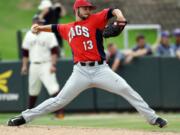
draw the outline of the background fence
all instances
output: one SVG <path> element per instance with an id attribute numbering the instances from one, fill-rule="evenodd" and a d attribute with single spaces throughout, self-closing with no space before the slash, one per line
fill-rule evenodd
<path id="1" fill-rule="evenodd" d="M 118 74 L 120 74 L 137 92 L 141 94 L 144 99 L 148 102 L 151 107 L 158 109 L 180 109 L 180 62 L 177 58 L 167 58 L 147 57 L 143 58 L 135 59 L 132 64 L 123 66 L 118 70 Z M 27 76 L 20 76 L 20 70 L 21 62 L 4 62 L 0 64 L 0 83 L 3 80 L 7 80 L 7 87 L 9 88 L 7 93 L 2 92 L 2 87 L 0 87 L 0 112 L 13 111 L 18 111 L 23 110 L 27 107 L 28 87 L 27 80 Z M 123 98 L 118 96 L 95 88 L 92 88 L 82 93 L 73 101 L 66 107 L 66 111 L 92 111 L 113 110 L 117 111 L 127 109 L 133 109 Z M 60 85 L 63 86 L 70 75 L 72 71 L 73 64 L 72 60 L 62 60 L 58 62 L 58 72 L 57 74 Z M 43 87 L 40 95 L 38 100 L 38 104 L 44 100 L 48 97 L 47 93 Z M 3 74 L 9 72 L 7 71 L 12 71 L 12 75 L 3 79 L 2 76 Z"/>

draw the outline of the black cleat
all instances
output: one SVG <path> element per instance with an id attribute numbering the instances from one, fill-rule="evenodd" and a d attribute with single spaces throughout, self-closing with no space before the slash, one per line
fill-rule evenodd
<path id="1" fill-rule="evenodd" d="M 7 125 L 10 126 L 18 126 L 22 125 L 26 123 L 25 118 L 24 120 L 23 116 L 18 116 L 13 118 L 12 118 L 8 121 Z"/>
<path id="2" fill-rule="evenodd" d="M 165 127 L 166 125 L 167 127 L 167 120 L 163 119 L 159 117 L 156 119 L 154 126 L 155 125 L 157 125 L 161 128 Z"/>

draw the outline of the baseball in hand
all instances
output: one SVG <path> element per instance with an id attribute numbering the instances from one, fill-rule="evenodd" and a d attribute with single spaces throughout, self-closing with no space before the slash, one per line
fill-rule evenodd
<path id="1" fill-rule="evenodd" d="M 39 28 L 38 30 L 39 26 L 38 24 L 33 24 L 31 28 L 32 33 L 37 34 L 39 32 Z"/>

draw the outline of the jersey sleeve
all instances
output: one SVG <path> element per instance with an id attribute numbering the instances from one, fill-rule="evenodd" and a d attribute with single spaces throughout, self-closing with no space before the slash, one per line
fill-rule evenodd
<path id="1" fill-rule="evenodd" d="M 23 40 L 22 47 L 22 49 L 29 50 L 31 43 L 31 39 L 30 32 L 27 32 Z"/>
<path id="2" fill-rule="evenodd" d="M 96 20 L 96 23 L 95 23 L 97 27 L 97 28 L 102 29 L 105 27 L 109 19 L 113 17 L 112 11 L 114 10 L 110 8 L 106 8 L 108 9 L 105 9 L 95 14 L 95 19 L 93 20 Z"/>
<path id="3" fill-rule="evenodd" d="M 66 24 L 55 24 L 53 25 L 52 26 L 52 30 L 56 35 L 60 35 L 63 39 L 68 40 L 67 26 Z"/>

